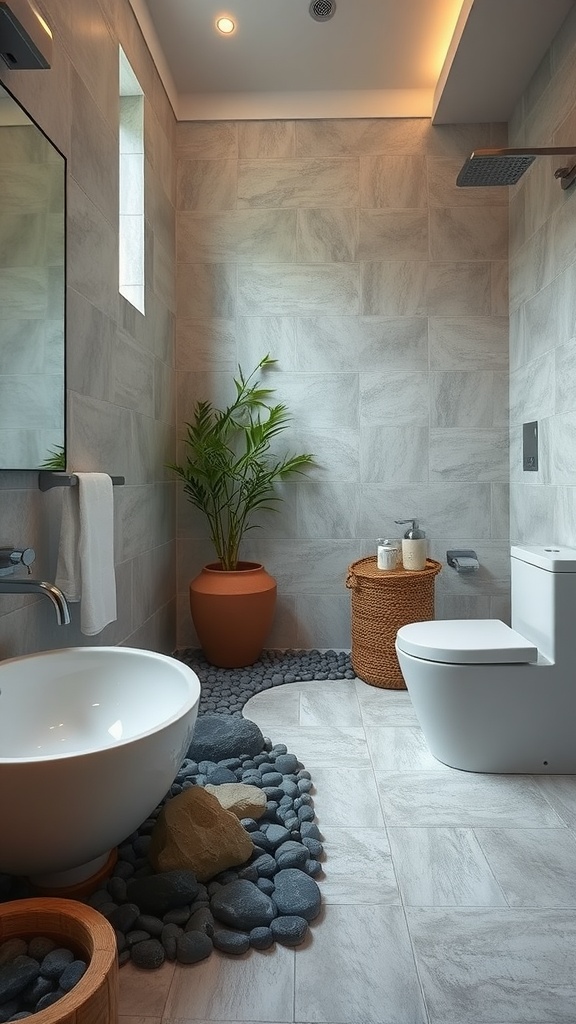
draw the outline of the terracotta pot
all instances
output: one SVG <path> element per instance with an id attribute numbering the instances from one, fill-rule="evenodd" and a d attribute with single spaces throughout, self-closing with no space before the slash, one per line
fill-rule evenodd
<path id="1" fill-rule="evenodd" d="M 276 582 L 258 562 L 239 562 L 237 571 L 223 570 L 219 563 L 208 564 L 190 584 L 190 605 L 192 618 L 202 649 L 207 660 L 217 667 L 236 668 L 253 664 L 260 655 L 273 622 L 276 600 Z"/>

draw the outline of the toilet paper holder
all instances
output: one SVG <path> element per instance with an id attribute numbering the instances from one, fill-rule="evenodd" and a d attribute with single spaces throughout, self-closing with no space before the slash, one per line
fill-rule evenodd
<path id="1" fill-rule="evenodd" d="M 448 550 L 446 554 L 448 566 L 454 567 L 457 572 L 466 574 L 478 571 L 480 567 L 477 555 L 474 550 L 468 549 L 466 550 Z"/>

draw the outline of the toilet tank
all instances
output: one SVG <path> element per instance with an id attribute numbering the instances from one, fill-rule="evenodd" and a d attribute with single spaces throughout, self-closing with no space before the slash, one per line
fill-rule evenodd
<path id="1" fill-rule="evenodd" d="M 576 549 L 553 544 L 544 546 L 512 546 L 511 551 L 511 584 L 512 628 L 536 645 L 540 653 L 549 660 L 557 662 L 569 657 L 573 658 L 576 650 Z"/>

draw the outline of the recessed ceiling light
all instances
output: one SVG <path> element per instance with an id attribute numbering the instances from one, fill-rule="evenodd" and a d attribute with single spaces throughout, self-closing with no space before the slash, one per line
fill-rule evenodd
<path id="1" fill-rule="evenodd" d="M 227 17 L 219 17 L 216 21 L 216 26 L 219 31 L 224 34 L 230 34 L 234 31 L 235 27 L 235 23 L 231 18 Z"/>

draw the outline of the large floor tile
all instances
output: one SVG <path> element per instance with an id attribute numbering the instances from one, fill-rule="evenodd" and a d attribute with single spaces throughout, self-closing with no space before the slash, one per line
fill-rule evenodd
<path id="1" fill-rule="evenodd" d="M 533 777 L 535 784 L 556 811 L 564 823 L 576 830 L 576 775 L 568 775 L 564 776 L 554 775 L 546 776 L 538 775 Z"/>
<path id="2" fill-rule="evenodd" d="M 270 732 L 273 742 L 284 742 L 312 772 L 314 768 L 327 766 L 344 770 L 350 767 L 372 767 L 363 727 L 334 727 L 328 728 L 313 727 L 281 728 Z"/>
<path id="3" fill-rule="evenodd" d="M 324 873 L 319 884 L 325 904 L 356 905 L 400 904 L 400 897 L 390 851 L 390 845 L 384 828 L 328 828 L 323 829 L 325 854 Z"/>
<path id="4" fill-rule="evenodd" d="M 119 1019 L 122 1024 L 162 1024 L 162 1017 L 137 1016 L 129 1015 L 129 1016 L 122 1015 Z"/>
<path id="5" fill-rule="evenodd" d="M 574 950 L 576 946 L 576 912 L 555 910 L 479 910 L 463 909 L 441 910 L 408 908 L 406 913 L 431 1024 L 534 1024 L 541 1021 L 553 1021 L 557 1024 L 575 1024 L 576 978 L 574 971 Z"/>
<path id="6" fill-rule="evenodd" d="M 294 951 L 276 944 L 270 950 L 263 952 L 250 951 L 242 956 L 228 956 L 215 952 L 207 959 L 191 968 L 176 967 L 165 1008 L 165 1020 L 224 1021 L 289 1022 L 293 1020 L 294 968 Z"/>
<path id="7" fill-rule="evenodd" d="M 510 905 L 515 907 L 564 908 L 576 908 L 576 837 L 569 829 L 479 829 L 477 835 L 478 841 Z"/>
<path id="8" fill-rule="evenodd" d="M 391 906 L 326 906 L 323 923 L 314 931 L 313 940 L 296 952 L 295 1020 L 303 1022 L 330 1022 L 334 1024 L 425 1024 L 426 1016 L 402 907 Z"/>
<path id="9" fill-rule="evenodd" d="M 454 771 L 432 772 L 375 772 L 382 807 L 388 826 L 409 826 L 504 827 L 508 828 L 561 827 L 561 821 L 529 776 L 507 775 L 484 775 Z"/>
<path id="10" fill-rule="evenodd" d="M 129 962 L 122 967 L 119 973 L 119 1015 L 137 1017 L 151 1017 L 162 1016 L 175 969 L 173 964 L 165 963 L 157 970 L 151 971 L 139 970 Z"/>
<path id="11" fill-rule="evenodd" d="M 255 722 L 266 734 L 269 729 L 280 732 L 284 726 L 298 726 L 300 710 L 300 693 L 295 685 L 281 685 L 261 692 L 248 700 L 242 711 L 242 716 Z"/>
<path id="12" fill-rule="evenodd" d="M 320 681 L 303 685 L 300 691 L 300 726 L 349 726 L 358 727 L 363 725 L 354 682 L 349 680 L 334 680 L 332 681 Z"/>
<path id="13" fill-rule="evenodd" d="M 506 907 L 506 901 L 477 840 L 472 829 L 442 827 L 434 828 L 398 828 L 390 827 L 388 831 L 394 866 L 405 905 L 444 907 L 453 906 Z"/>
<path id="14" fill-rule="evenodd" d="M 410 698 L 406 690 L 392 690 L 375 687 L 357 679 L 355 685 L 364 726 L 418 726 L 418 721 Z"/>
<path id="15" fill-rule="evenodd" d="M 382 826 L 384 822 L 373 772 L 371 768 L 349 768 L 344 772 L 338 772 L 335 768 L 315 767 L 313 776 L 314 790 L 312 794 L 316 813 L 321 830 L 326 826 L 358 826 L 367 827 Z"/>
<path id="16" fill-rule="evenodd" d="M 441 763 L 430 753 L 424 735 L 419 727 L 365 727 L 365 731 L 369 750 L 373 765 L 376 770 L 391 771 L 412 771 L 416 770 L 447 771 L 451 770 Z"/>

